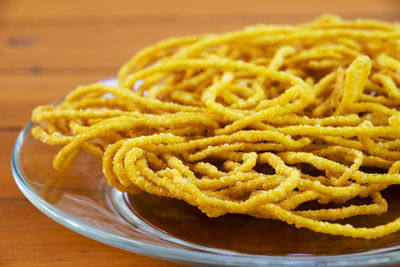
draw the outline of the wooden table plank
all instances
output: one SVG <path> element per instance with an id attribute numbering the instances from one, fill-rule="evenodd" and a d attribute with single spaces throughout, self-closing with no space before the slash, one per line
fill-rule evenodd
<path id="1" fill-rule="evenodd" d="M 0 128 L 21 127 L 27 123 L 30 119 L 31 113 L 34 107 L 41 105 L 48 104 L 65 95 L 80 85 L 91 83 L 112 75 L 112 71 L 106 71 L 103 73 L 99 72 L 86 74 L 85 73 L 59 74 L 48 74 L 44 73 L 34 74 L 25 74 L 0 76 Z"/>
<path id="2" fill-rule="evenodd" d="M 97 1 L 93 0 L 87 1 L 74 0 L 64 1 L 40 0 L 33 1 L 27 0 L 3 0 L 0 4 L 0 14 L 1 20 L 11 21 L 24 20 L 26 19 L 35 20 L 69 18 L 81 18 L 88 19 L 95 18 L 108 19 L 106 18 L 141 16 L 146 15 L 172 16 L 214 15 L 229 15 L 242 16 L 248 14 L 263 14 L 273 16 L 275 20 L 290 20 L 290 16 L 297 15 L 311 14 L 315 15 L 327 12 L 348 15 L 356 13 L 360 16 L 364 14 L 390 13 L 399 8 L 400 2 L 395 0 L 358 0 L 352 1 L 342 0 L 330 1 L 310 0 L 302 1 L 284 0 L 276 1 L 252 0 L 251 2 L 243 0 L 220 1 L 210 0 L 194 1 L 178 0 L 162 1 L 156 0 L 136 1 L 133 5 L 131 0 L 114 0 L 111 5 L 106 1 Z M 205 20 L 204 23 L 210 23 Z"/>
<path id="3" fill-rule="evenodd" d="M 11 152 L 16 139 L 19 132 L 18 130 L 14 130 L 6 131 L 2 130 L 4 131 L 0 131 L 0 145 L 1 149 L 0 158 L 0 170 L 2 170 L 0 173 L 0 202 L 5 201 L 9 199 L 22 199 L 24 198 L 22 194 L 15 183 L 11 173 L 10 161 L 11 157 Z M 0 220 L 0 229 L 2 229 L 1 224 L 2 220 Z"/>
<path id="4" fill-rule="evenodd" d="M 138 50 L 159 40 L 172 36 L 178 36 L 214 32 L 220 32 L 238 29 L 250 24 L 265 23 L 289 23 L 309 20 L 316 16 L 315 13 L 301 14 L 290 16 L 272 16 L 262 10 L 258 15 L 242 15 L 232 14 L 228 16 L 213 16 L 207 15 L 195 16 L 179 15 L 173 19 L 169 17 L 155 16 L 150 17 L 145 20 L 133 17 L 126 20 L 108 21 L 89 20 L 85 21 L 71 19 L 63 23 L 49 20 L 44 25 L 27 22 L 22 25 L 16 25 L 12 24 L 0 27 L 0 73 L 8 73 L 20 70 L 26 70 L 34 72 L 49 69 L 61 72 L 65 72 L 90 68 L 95 70 L 104 71 L 104 69 L 115 71 Z M 385 11 L 380 12 L 379 8 L 368 16 L 388 20 L 400 19 L 400 8 L 392 9 L 396 6 L 392 4 L 385 7 Z M 351 17 L 359 17 L 362 12 L 352 13 Z"/>
<path id="5" fill-rule="evenodd" d="M 220 32 L 240 28 L 246 24 L 242 22 L 223 24 L 214 27 L 210 25 L 206 26 L 200 24 L 194 25 L 176 24 L 164 24 L 162 19 L 151 25 L 141 25 L 140 20 L 136 23 L 116 25 L 112 24 L 62 25 L 50 25 L 46 27 L 36 26 L 21 27 L 12 25 L 5 28 L 0 28 L 0 73 L 9 73 L 9 70 L 24 69 L 38 72 L 39 70 L 58 68 L 60 72 L 79 70 L 83 68 L 90 68 L 101 71 L 105 68 L 114 72 L 139 49 L 166 37 L 212 32 Z"/>

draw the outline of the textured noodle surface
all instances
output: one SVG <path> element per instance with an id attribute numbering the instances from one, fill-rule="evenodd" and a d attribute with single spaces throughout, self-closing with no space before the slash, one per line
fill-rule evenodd
<path id="1" fill-rule="evenodd" d="M 118 87 L 93 84 L 77 87 L 58 106 L 40 106 L 33 111 L 32 120 L 38 124 L 32 129 L 33 136 L 46 144 L 63 146 L 54 159 L 54 168 L 60 171 L 67 169 L 82 149 L 103 161 L 103 171 L 110 184 L 121 191 L 135 193 L 142 191 L 157 195 L 180 199 L 198 208 L 212 218 L 229 213 L 246 214 L 257 217 L 275 219 L 323 233 L 368 239 L 381 237 L 400 229 L 400 218 L 389 223 L 371 228 L 357 228 L 351 225 L 343 225 L 334 221 L 358 215 L 377 215 L 387 212 L 388 205 L 380 192 L 389 186 L 400 183 L 400 25 L 369 20 L 346 21 L 334 16 L 326 15 L 310 23 L 296 26 L 256 25 L 238 31 L 167 39 L 140 51 L 120 69 Z M 323 207 L 328 203 L 345 203 L 357 197 L 368 199 L 363 205 L 349 204 L 336 209 Z M 303 210 L 298 207 L 308 201 L 320 202 L 320 210 Z"/>

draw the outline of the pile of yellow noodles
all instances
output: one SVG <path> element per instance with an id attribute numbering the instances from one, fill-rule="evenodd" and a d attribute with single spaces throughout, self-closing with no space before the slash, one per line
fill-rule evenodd
<path id="1" fill-rule="evenodd" d="M 297 26 L 255 25 L 239 31 L 167 39 L 140 51 L 119 71 L 119 87 L 94 84 L 79 87 L 68 95 L 59 106 L 40 106 L 33 111 L 32 119 L 39 125 L 32 129 L 33 136 L 46 144 L 63 146 L 54 160 L 54 168 L 61 171 L 69 167 L 82 149 L 103 161 L 103 171 L 110 184 L 122 191 L 134 193 L 140 189 L 149 193 L 183 200 L 212 217 L 233 213 L 276 219 L 318 232 L 370 239 L 384 236 L 400 229 L 400 218 L 387 224 L 371 228 L 359 228 L 331 221 L 358 215 L 381 214 L 387 211 L 388 206 L 380 191 L 394 184 L 400 184 L 400 25 L 368 20 L 346 21 L 334 16 L 323 16 L 310 23 Z M 357 197 L 370 198 L 370 204 L 356 205 L 345 205 L 341 208 L 323 208 L 326 203 L 344 203 Z M 302 210 L 296 207 L 313 199 L 322 205 L 319 210 Z M 380 169 L 376 174 L 372 166 Z"/>

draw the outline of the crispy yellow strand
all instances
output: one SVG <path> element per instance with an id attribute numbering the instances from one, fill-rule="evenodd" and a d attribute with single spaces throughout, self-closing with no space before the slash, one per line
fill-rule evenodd
<path id="1" fill-rule="evenodd" d="M 211 217 L 234 213 L 279 220 L 322 233 L 368 239 L 378 238 L 400 230 L 400 218 L 384 225 L 366 228 L 343 225 L 333 221 L 360 215 L 377 216 L 387 211 L 389 205 L 380 192 L 386 188 L 400 183 L 400 73 L 399 46 L 400 31 L 398 25 L 371 20 L 345 20 L 328 14 L 310 23 L 294 26 L 257 25 L 229 33 L 170 38 L 141 50 L 122 66 L 119 72 L 117 86 L 108 86 L 97 83 L 79 87 L 66 96 L 60 104 L 36 107 L 31 118 L 36 124 L 32 129 L 32 136 L 44 143 L 62 147 L 54 159 L 53 165 L 56 170 L 63 171 L 71 165 L 82 150 L 102 160 L 104 175 L 112 186 L 123 192 L 135 193 L 145 191 L 151 194 L 183 200 Z M 362 205 L 348 204 L 354 197 L 373 201 Z M 302 204 L 312 201 L 317 205 L 316 209 L 304 210 Z M 338 208 L 326 208 L 328 202 L 343 205 Z"/>

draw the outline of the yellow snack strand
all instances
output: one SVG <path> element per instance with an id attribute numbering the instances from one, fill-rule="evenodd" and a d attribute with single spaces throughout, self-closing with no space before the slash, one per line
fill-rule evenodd
<path id="1" fill-rule="evenodd" d="M 378 238 L 400 230 L 400 218 L 386 224 L 368 228 L 345 225 L 333 221 L 360 215 L 377 216 L 387 211 L 390 205 L 381 194 L 382 190 L 400 183 L 400 73 L 399 46 L 400 30 L 398 25 L 371 20 L 344 20 L 336 16 L 326 15 L 310 23 L 293 26 L 283 25 L 257 25 L 226 33 L 170 38 L 138 51 L 119 71 L 117 87 L 97 83 L 80 86 L 67 95 L 61 103 L 36 107 L 32 113 L 32 136 L 45 144 L 62 147 L 52 162 L 56 170 L 63 171 L 71 165 L 82 150 L 102 160 L 104 174 L 110 185 L 123 192 L 136 193 L 143 191 L 159 196 L 180 199 L 198 208 L 212 218 L 229 213 L 237 213 L 269 219 L 274 219 L 322 233 L 368 239 Z M 306 211 L 302 203 L 314 202 L 316 209 Z M 362 205 L 347 204 L 355 198 L 365 199 Z M 325 207 L 331 203 L 338 204 L 337 208 Z"/>

